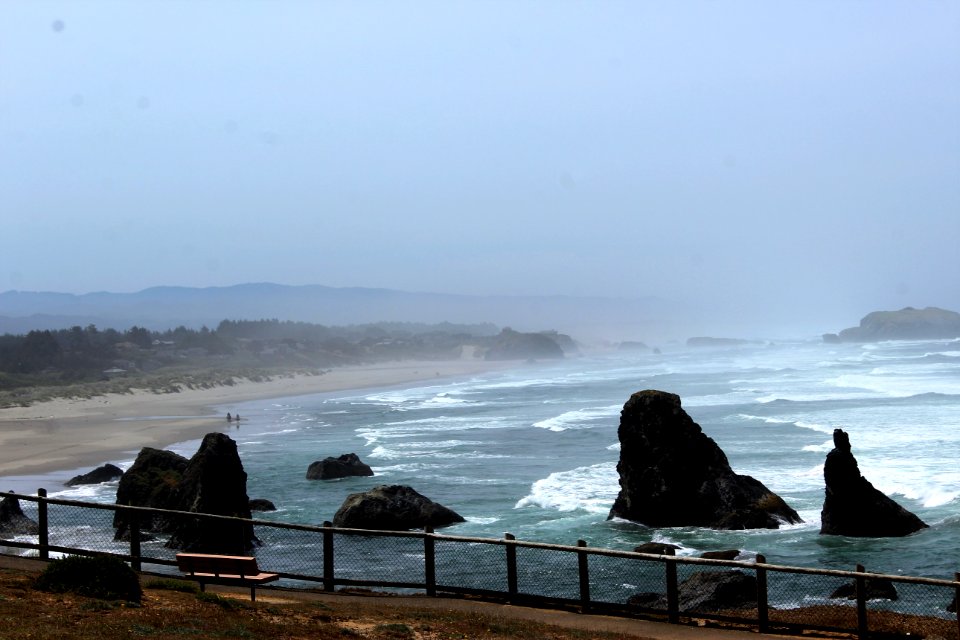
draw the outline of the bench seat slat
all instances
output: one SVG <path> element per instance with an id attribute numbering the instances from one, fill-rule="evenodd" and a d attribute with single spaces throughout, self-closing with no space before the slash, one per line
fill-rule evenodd
<path id="1" fill-rule="evenodd" d="M 255 601 L 255 585 L 273 581 L 279 579 L 279 574 L 261 571 L 257 564 L 256 558 L 249 556 L 233 556 L 205 554 L 180 553 L 176 555 L 179 570 L 201 583 L 201 589 L 206 582 L 251 586 L 251 599 Z"/>

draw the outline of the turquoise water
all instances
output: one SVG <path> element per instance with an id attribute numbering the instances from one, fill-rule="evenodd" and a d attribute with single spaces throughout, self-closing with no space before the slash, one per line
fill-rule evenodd
<path id="1" fill-rule="evenodd" d="M 249 420 L 233 432 L 249 475 L 248 494 L 273 500 L 279 508 L 269 519 L 318 524 L 331 518 L 346 496 L 376 484 L 406 484 L 463 515 L 468 521 L 445 531 L 457 535 L 499 537 L 508 531 L 520 539 L 572 544 L 582 538 L 592 546 L 627 549 L 647 540 L 673 542 L 689 555 L 712 549 L 739 548 L 750 554 L 761 552 L 774 563 L 848 569 L 861 562 L 871 571 L 949 578 L 960 568 L 960 469 L 960 341 L 921 341 L 865 345 L 777 344 L 704 351 L 681 348 L 652 354 L 574 359 L 550 366 L 530 365 L 508 372 L 402 388 L 251 403 L 237 408 Z M 725 451 L 734 470 L 760 479 L 798 511 L 806 523 L 773 531 L 719 532 L 695 528 L 652 529 L 632 523 L 605 519 L 619 489 L 617 475 L 619 410 L 631 393 L 648 387 L 680 394 L 685 409 Z M 818 535 L 823 492 L 822 467 L 835 426 L 848 431 L 862 472 L 875 486 L 918 515 L 932 527 L 906 539 L 857 540 Z M 376 476 L 330 482 L 306 481 L 304 472 L 312 461 L 353 451 L 374 468 Z"/>
<path id="2" fill-rule="evenodd" d="M 462 514 L 468 522 L 445 529 L 448 534 L 497 538 L 510 531 L 517 539 L 572 544 L 582 538 L 592 546 L 627 550 L 652 539 L 682 545 L 681 555 L 694 555 L 706 550 L 739 548 L 747 559 L 760 552 L 772 563 L 850 569 L 859 562 L 874 572 L 949 578 L 960 568 L 960 469 L 960 341 L 883 342 L 869 345 L 826 345 L 813 341 L 694 351 L 680 346 L 653 353 L 576 358 L 549 365 L 535 364 L 460 380 L 440 380 L 406 387 L 287 398 L 228 407 L 244 416 L 242 427 L 231 429 L 248 475 L 248 495 L 273 500 L 280 510 L 257 517 L 315 525 L 331 519 L 346 495 L 380 484 L 405 484 Z M 632 392 L 652 388 L 680 394 L 684 408 L 725 451 L 735 471 L 757 477 L 798 511 L 805 523 L 775 530 L 724 532 L 693 528 L 654 529 L 606 517 L 617 492 L 618 426 L 620 408 Z M 822 466 L 836 426 L 848 432 L 862 472 L 878 488 L 927 521 L 931 528 L 903 539 L 850 539 L 818 535 L 823 493 Z M 376 477 L 325 482 L 304 479 L 310 462 L 354 451 L 374 469 Z M 102 486 L 50 493 L 67 497 L 112 501 L 115 487 Z M 194 453 L 197 441 L 173 447 L 186 455 Z"/>

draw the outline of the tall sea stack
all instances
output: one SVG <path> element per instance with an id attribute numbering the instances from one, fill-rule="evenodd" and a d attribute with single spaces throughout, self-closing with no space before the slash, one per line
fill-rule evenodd
<path id="1" fill-rule="evenodd" d="M 908 535 L 928 526 L 914 514 L 905 509 L 877 489 L 860 474 L 857 461 L 852 454 L 848 433 L 836 428 L 833 434 L 835 448 L 828 453 L 824 466 L 825 498 L 821 516 L 821 534 L 840 535 L 856 537 L 895 537 Z"/>
<path id="2" fill-rule="evenodd" d="M 654 527 L 698 526 L 719 529 L 778 528 L 781 523 L 799 523 L 802 519 L 782 499 L 754 478 L 734 473 L 723 452 L 682 409 L 679 395 L 648 389 L 633 394 L 623 407 L 618 434 L 621 445 L 620 459 L 617 466 L 621 488 L 608 517 L 620 517 Z"/>

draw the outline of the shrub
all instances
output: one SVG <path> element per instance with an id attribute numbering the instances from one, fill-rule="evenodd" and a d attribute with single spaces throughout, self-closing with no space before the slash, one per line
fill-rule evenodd
<path id="1" fill-rule="evenodd" d="M 34 588 L 43 591 L 58 593 L 69 592 L 84 596 L 107 600 L 123 600 L 140 603 L 143 595 L 137 574 L 120 559 L 108 556 L 68 556 L 51 562 L 38 577 L 34 584 Z"/>
<path id="2" fill-rule="evenodd" d="M 199 588 L 195 583 L 174 579 L 159 578 L 147 582 L 145 586 L 150 589 L 173 591 L 195 594 L 199 592 Z"/>

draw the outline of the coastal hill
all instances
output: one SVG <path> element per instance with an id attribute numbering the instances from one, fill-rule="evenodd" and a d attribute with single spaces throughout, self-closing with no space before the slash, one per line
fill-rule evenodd
<path id="1" fill-rule="evenodd" d="M 845 329 L 838 334 L 824 334 L 823 338 L 825 342 L 833 343 L 840 342 L 869 342 L 887 340 L 912 340 L 952 338 L 960 337 L 960 313 L 935 307 L 920 309 L 907 307 L 898 311 L 876 311 L 869 314 L 861 320 L 859 326 Z"/>
<path id="2" fill-rule="evenodd" d="M 679 304 L 653 297 L 615 298 L 544 295 L 522 296 L 491 296 L 414 292 L 376 288 L 311 285 L 293 286 L 269 283 L 249 283 L 230 286 L 201 288 L 164 286 L 128 293 L 100 292 L 80 294 L 46 292 L 8 291 L 0 293 L 0 334 L 95 325 L 101 329 L 123 330 L 134 325 L 156 331 L 179 326 L 196 329 L 216 326 L 222 319 L 257 320 L 264 318 L 338 326 L 391 322 L 472 324 L 482 322 L 529 332 L 552 326 L 584 339 L 605 338 L 610 335 L 649 336 L 656 327 L 681 325 L 692 314 Z"/>

